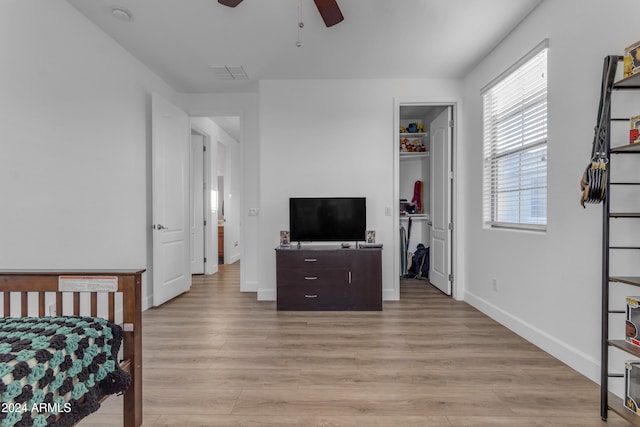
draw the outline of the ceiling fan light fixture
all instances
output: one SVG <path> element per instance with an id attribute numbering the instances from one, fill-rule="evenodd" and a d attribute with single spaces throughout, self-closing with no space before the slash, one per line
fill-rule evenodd
<path id="1" fill-rule="evenodd" d="M 344 17 L 336 0 L 314 0 L 317 8 L 326 26 L 331 27 L 343 21 Z M 230 7 L 235 7 L 244 0 L 218 0 L 218 3 Z"/>
<path id="2" fill-rule="evenodd" d="M 300 48 L 301 46 L 302 48 L 302 30 L 304 27 L 304 23 L 302 19 L 302 0 L 299 0 L 298 5 L 298 35 L 296 43 L 296 47 Z"/>
<path id="3" fill-rule="evenodd" d="M 336 0 L 314 0 L 317 8 L 326 26 L 327 27 L 331 27 L 343 21 L 344 17 L 341 12 Z"/>
<path id="4" fill-rule="evenodd" d="M 235 7 L 243 1 L 241 0 L 218 0 L 218 3 L 230 7 Z"/>

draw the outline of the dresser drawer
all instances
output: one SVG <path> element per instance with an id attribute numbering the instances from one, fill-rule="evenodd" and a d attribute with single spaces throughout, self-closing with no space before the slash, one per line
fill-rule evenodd
<path id="1" fill-rule="evenodd" d="M 330 268 L 325 269 L 313 268 L 304 269 L 298 268 L 294 269 L 290 268 L 279 268 L 277 271 L 277 279 L 278 287 L 283 286 L 306 286 L 306 285 L 319 287 L 326 286 L 332 286 L 336 285 L 344 287 L 348 279 L 348 273 L 346 269 L 342 268 Z"/>
<path id="2" fill-rule="evenodd" d="M 323 285 L 305 283 L 290 285 L 279 285 L 277 289 L 277 310 L 341 310 L 346 309 L 346 290 L 344 284 L 332 284 Z"/>
<path id="3" fill-rule="evenodd" d="M 277 251 L 276 261 L 278 268 L 303 268 L 305 269 L 320 268 L 344 267 L 345 263 L 345 254 L 341 252 L 337 251 L 309 250 L 301 251 L 297 250 L 285 251 Z"/>

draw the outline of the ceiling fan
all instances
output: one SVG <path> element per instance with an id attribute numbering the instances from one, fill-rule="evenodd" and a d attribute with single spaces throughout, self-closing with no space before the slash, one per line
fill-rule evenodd
<path id="1" fill-rule="evenodd" d="M 344 18 L 338 5 L 336 0 L 314 0 L 319 12 L 328 28 L 339 23 L 343 21 Z M 244 0 L 217 0 L 220 4 L 231 7 L 235 7 Z"/>

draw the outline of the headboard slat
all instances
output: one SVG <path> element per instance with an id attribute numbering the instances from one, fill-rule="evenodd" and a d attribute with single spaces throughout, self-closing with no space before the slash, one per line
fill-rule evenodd
<path id="1" fill-rule="evenodd" d="M 91 316 L 93 317 L 97 317 L 97 309 L 98 305 L 97 300 L 97 293 L 93 292 L 91 294 Z"/>
<path id="2" fill-rule="evenodd" d="M 4 308 L 4 317 L 10 317 L 11 315 L 11 296 L 10 292 L 3 292 Z"/>
<path id="3" fill-rule="evenodd" d="M 45 292 L 38 292 L 38 313 L 39 317 L 43 317 L 47 315 L 46 311 L 45 300 Z"/>
<path id="4" fill-rule="evenodd" d="M 23 317 L 28 316 L 28 292 L 22 292 L 20 293 L 21 305 L 21 309 L 20 316 Z"/>
<path id="5" fill-rule="evenodd" d="M 78 316 L 80 315 L 80 293 L 78 292 L 74 292 L 73 295 L 73 315 Z"/>
<path id="6" fill-rule="evenodd" d="M 115 323 L 115 293 L 109 293 L 108 298 L 108 320 L 114 323 Z"/>
<path id="7" fill-rule="evenodd" d="M 61 292 L 56 292 L 56 315 L 58 316 L 62 316 L 63 314 L 63 297 Z"/>

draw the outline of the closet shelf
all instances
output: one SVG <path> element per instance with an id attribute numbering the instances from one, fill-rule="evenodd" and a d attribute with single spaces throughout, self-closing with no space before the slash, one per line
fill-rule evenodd
<path id="1" fill-rule="evenodd" d="M 614 89 L 640 89 L 640 73 L 638 73 L 623 79 L 613 84 Z"/>
<path id="2" fill-rule="evenodd" d="M 401 221 L 403 219 L 409 219 L 409 218 L 421 220 L 427 220 L 429 219 L 429 215 L 425 214 L 408 214 L 404 215 L 401 215 L 400 217 Z"/>
<path id="3" fill-rule="evenodd" d="M 423 151 L 425 152 L 400 152 L 400 160 L 412 159 L 429 157 L 429 152 L 427 151 Z"/>
<path id="4" fill-rule="evenodd" d="M 635 153 L 640 153 L 640 143 L 633 143 L 635 144 L 630 144 L 619 146 L 618 146 L 611 148 L 610 152 L 613 154 Z"/>
<path id="5" fill-rule="evenodd" d="M 625 213 L 617 212 L 619 213 L 611 212 L 609 214 L 610 219 L 611 218 L 640 218 L 640 212 L 626 212 Z"/>
<path id="6" fill-rule="evenodd" d="M 628 422 L 633 426 L 640 427 L 640 416 L 635 414 L 624 406 L 621 398 L 610 392 L 608 394 L 608 408 L 617 414 Z"/>
<path id="7" fill-rule="evenodd" d="M 611 276 L 608 281 L 622 283 L 636 286 L 640 286 L 640 277 L 634 276 Z"/>
<path id="8" fill-rule="evenodd" d="M 400 133 L 400 137 L 405 137 L 409 138 L 413 137 L 417 138 L 418 137 L 423 137 L 427 135 L 427 133 L 423 133 L 416 132 L 412 133 Z"/>
<path id="9" fill-rule="evenodd" d="M 623 340 L 610 340 L 609 343 L 610 346 L 615 347 L 619 349 L 636 357 L 640 357 L 640 348 L 627 342 Z"/>

